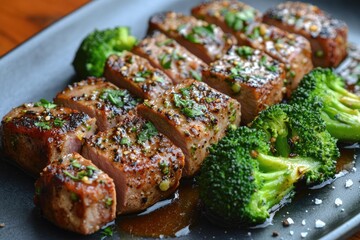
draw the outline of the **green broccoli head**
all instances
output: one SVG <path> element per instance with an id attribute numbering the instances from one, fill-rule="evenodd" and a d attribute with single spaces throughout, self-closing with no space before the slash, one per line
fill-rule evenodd
<path id="1" fill-rule="evenodd" d="M 302 105 L 306 108 L 316 110 L 321 117 L 325 122 L 327 130 L 329 131 L 331 135 L 337 138 L 341 141 L 360 141 L 360 97 L 346 90 L 344 82 L 342 78 L 334 73 L 331 69 L 323 69 L 317 68 L 312 71 L 303 78 L 297 90 L 292 95 L 290 104 L 295 104 Z"/>
<path id="2" fill-rule="evenodd" d="M 306 180 L 307 184 L 312 184 L 319 183 L 334 176 L 336 168 L 336 161 L 339 156 L 339 151 L 336 144 L 336 139 L 332 137 L 326 129 L 325 123 L 320 116 L 317 111 L 297 105 L 279 104 L 270 107 L 262 112 L 258 116 L 250 126 L 263 131 L 267 134 L 267 138 L 271 143 L 272 154 L 276 156 L 286 157 L 291 159 L 295 157 L 304 157 L 315 162 L 319 162 L 319 168 L 312 169 L 306 173 Z"/>
<path id="3" fill-rule="evenodd" d="M 211 147 L 209 156 L 205 159 L 198 179 L 200 192 L 200 196 L 205 206 L 207 213 L 218 223 L 229 225 L 254 225 L 264 222 L 269 216 L 269 211 L 274 205 L 279 203 L 286 195 L 290 195 L 293 191 L 294 185 L 305 173 L 311 169 L 318 167 L 319 163 L 296 158 L 292 159 L 273 156 L 271 154 L 271 147 L 268 143 L 266 133 L 260 130 L 241 127 L 231 132 L 217 144 Z"/>
<path id="4" fill-rule="evenodd" d="M 98 77 L 102 76 L 106 60 L 109 55 L 114 54 L 118 54 L 125 50 L 131 50 L 136 43 L 136 38 L 130 35 L 130 30 L 126 27 L 117 27 L 112 29 L 96 30 L 89 34 L 82 42 L 79 48 L 76 53 L 75 57 L 73 61 L 73 65 L 77 74 L 80 78 L 84 78 L 88 76 L 93 76 Z"/>

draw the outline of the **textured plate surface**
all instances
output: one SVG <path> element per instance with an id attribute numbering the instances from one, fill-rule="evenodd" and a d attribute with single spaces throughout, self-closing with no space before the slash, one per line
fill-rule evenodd
<path id="1" fill-rule="evenodd" d="M 1 118 L 13 107 L 26 102 L 35 101 L 43 97 L 50 99 L 74 79 L 74 71 L 71 65 L 75 52 L 82 39 L 90 32 L 96 28 L 101 29 L 118 25 L 125 25 L 131 27 L 133 34 L 140 38 L 144 36 L 147 26 L 147 20 L 154 13 L 167 10 L 172 10 L 189 13 L 190 8 L 201 1 L 195 0 L 151 0 L 113 1 L 103 0 L 92 2 L 54 24 L 0 59 L 0 114 Z M 281 209 L 275 216 L 273 225 L 260 229 L 246 229 L 226 230 L 215 227 L 203 219 L 197 225 L 190 229 L 190 234 L 182 238 L 188 239 L 210 238 L 223 239 L 264 239 L 271 238 L 273 231 L 277 231 L 283 239 L 301 239 L 300 232 L 308 232 L 307 239 L 334 239 L 349 236 L 358 230 L 360 225 L 360 191 L 359 187 L 360 171 L 350 173 L 338 179 L 332 184 L 318 190 L 311 190 L 298 197 L 290 204 Z M 35 209 L 32 201 L 34 190 L 33 184 L 34 180 L 15 167 L 7 163 L 1 156 L 0 165 L 0 223 L 5 223 L 5 227 L 0 229 L 0 239 L 101 239 L 100 233 L 85 237 L 61 230 L 41 218 L 39 212 Z M 329 0 L 327 1 L 313 1 L 336 17 L 344 20 L 348 23 L 350 31 L 350 41 L 360 45 L 360 17 L 356 1 L 344 0 Z M 273 0 L 250 1 L 245 1 L 262 11 L 281 2 Z M 286 228 L 282 226 L 281 221 L 290 216 L 296 223 Z M 315 219 L 320 219 L 328 224 L 322 229 L 315 229 Z M 334 202 L 339 196 L 343 201 L 343 206 L 336 208 Z M 344 188 L 345 182 L 350 178 L 354 183 L 352 187 Z M 116 232 L 114 239 L 129 237 Z M 319 205 L 314 204 L 314 198 L 322 199 L 323 203 Z M 306 219 L 306 226 L 301 224 L 302 219 Z M 295 233 L 290 236 L 290 230 Z"/>

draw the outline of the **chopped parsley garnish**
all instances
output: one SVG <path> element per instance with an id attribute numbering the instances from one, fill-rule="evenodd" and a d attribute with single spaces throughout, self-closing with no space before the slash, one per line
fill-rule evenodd
<path id="1" fill-rule="evenodd" d="M 185 38 L 191 42 L 196 43 L 202 43 L 202 38 L 212 38 L 212 40 L 215 36 L 214 33 L 215 29 L 215 25 L 211 24 L 210 24 L 206 26 L 196 26 L 192 28 L 191 32 L 187 35 L 185 35 Z"/>
<path id="2" fill-rule="evenodd" d="M 190 70 L 190 73 L 193 78 L 198 81 L 202 81 L 202 78 L 200 73 L 194 70 Z"/>
<path id="3" fill-rule="evenodd" d="M 87 166 L 86 169 L 82 170 L 75 175 L 74 175 L 67 171 L 63 171 L 64 174 L 70 178 L 75 181 L 81 181 L 84 177 L 88 177 L 91 178 L 93 176 L 94 172 L 94 171 L 98 170 L 98 169 L 92 166 Z M 74 167 L 74 162 L 71 164 L 74 168 L 76 165 L 76 168 L 80 169 L 83 166 L 77 163 L 79 162 L 75 162 L 75 166 Z"/>
<path id="4" fill-rule="evenodd" d="M 248 37 L 254 40 L 255 39 L 259 38 L 260 36 L 260 27 L 255 27 L 249 35 L 248 33 Z"/>
<path id="5" fill-rule="evenodd" d="M 105 204 L 108 208 L 109 207 L 113 204 L 113 199 L 109 197 L 108 196 L 105 200 Z"/>
<path id="6" fill-rule="evenodd" d="M 151 122 L 148 122 L 143 125 L 140 133 L 139 134 L 137 139 L 138 143 L 142 143 L 152 138 L 152 137 L 157 135 L 158 133 L 155 127 Z"/>
<path id="7" fill-rule="evenodd" d="M 101 233 L 103 237 L 102 239 L 104 239 L 104 238 L 113 236 L 113 230 L 112 226 L 107 226 L 106 228 L 102 229 Z"/>
<path id="8" fill-rule="evenodd" d="M 266 70 L 273 72 L 277 72 L 278 70 L 278 66 L 274 65 L 271 65 L 271 63 L 267 63 L 267 57 L 264 55 L 263 55 L 260 60 L 259 64 L 262 66 L 264 66 Z"/>
<path id="9" fill-rule="evenodd" d="M 175 50 L 170 54 L 163 54 L 159 56 L 159 60 L 161 65 L 164 69 L 170 69 L 172 61 L 183 60 L 186 58 L 178 54 L 176 50 Z"/>
<path id="10" fill-rule="evenodd" d="M 156 42 L 156 44 L 158 47 L 165 46 L 169 45 L 169 44 L 173 43 L 174 40 L 172 39 L 167 39 L 161 42 Z"/>
<path id="11" fill-rule="evenodd" d="M 79 200 L 79 198 L 77 194 L 73 192 L 71 192 L 70 195 L 70 199 L 75 202 Z"/>
<path id="12" fill-rule="evenodd" d="M 127 90 L 126 90 L 105 89 L 101 92 L 100 96 L 100 99 L 110 102 L 113 105 L 119 108 L 131 109 L 135 107 L 135 105 L 140 101 L 137 99 L 133 98 Z"/>
<path id="13" fill-rule="evenodd" d="M 250 47 L 246 46 L 240 46 L 242 47 L 238 47 L 236 50 L 237 54 L 241 57 L 243 57 L 248 58 L 248 57 L 253 55 L 254 50 Z"/>
<path id="14" fill-rule="evenodd" d="M 62 127 L 64 125 L 65 121 L 66 120 L 62 120 L 58 118 L 55 118 L 54 122 L 54 126 L 58 127 Z"/>
<path id="15" fill-rule="evenodd" d="M 267 57 L 264 55 L 263 55 L 260 60 L 260 62 L 259 62 L 261 66 L 265 66 L 267 61 Z"/>
<path id="16" fill-rule="evenodd" d="M 152 72 L 153 71 L 148 70 L 144 70 L 144 71 L 139 72 L 135 74 L 134 81 L 137 82 L 144 82 L 146 79 L 147 78 L 151 76 Z"/>
<path id="17" fill-rule="evenodd" d="M 42 122 L 35 122 L 35 126 L 36 126 L 44 130 L 49 130 L 51 129 L 51 125 L 50 122 L 44 121 L 40 121 Z"/>
<path id="18" fill-rule="evenodd" d="M 238 65 L 230 69 L 230 78 L 234 79 L 240 75 L 242 70 L 243 70 L 241 66 Z"/>
<path id="19" fill-rule="evenodd" d="M 52 109 L 56 107 L 57 105 L 52 102 L 50 102 L 45 99 L 40 99 L 40 101 L 35 103 L 34 106 L 37 107 L 43 107 L 47 109 Z"/>
<path id="20" fill-rule="evenodd" d="M 129 145 L 127 146 L 131 145 L 131 142 L 129 138 L 125 137 L 123 137 L 122 139 L 121 137 L 120 144 L 123 145 Z"/>
<path id="21" fill-rule="evenodd" d="M 231 28 L 236 31 L 243 30 L 248 24 L 254 20 L 255 16 L 255 11 L 252 9 L 245 9 L 239 12 L 233 12 L 226 10 L 228 9 L 223 9 L 221 12 L 225 19 L 226 24 Z"/>
<path id="22" fill-rule="evenodd" d="M 274 65 L 266 65 L 265 68 L 269 71 L 273 72 L 277 72 L 278 71 L 278 67 Z"/>
<path id="23" fill-rule="evenodd" d="M 73 159 L 70 161 L 72 166 L 76 168 L 81 168 L 82 165 L 75 159 Z"/>
<path id="24" fill-rule="evenodd" d="M 205 115 L 206 107 L 197 103 L 193 100 L 189 98 L 190 96 L 189 88 L 182 88 L 184 89 L 180 89 L 181 94 L 174 94 L 174 103 L 176 107 L 180 108 L 182 113 L 186 116 L 192 118 Z"/>
<path id="25" fill-rule="evenodd" d="M 163 174 L 167 175 L 169 172 L 169 163 L 165 161 L 160 161 L 159 164 L 160 169 Z"/>

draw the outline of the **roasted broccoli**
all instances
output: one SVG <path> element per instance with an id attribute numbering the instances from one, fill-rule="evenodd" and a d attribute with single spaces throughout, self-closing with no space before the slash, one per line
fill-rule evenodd
<path id="1" fill-rule="evenodd" d="M 326 127 L 330 134 L 341 141 L 360 141 L 360 97 L 352 93 L 345 89 L 345 84 L 342 78 L 334 73 L 331 69 L 323 69 L 317 68 L 312 71 L 303 78 L 297 90 L 292 95 L 290 103 L 302 105 L 308 108 L 315 109 L 324 121 L 325 121 Z"/>
<path id="2" fill-rule="evenodd" d="M 76 53 L 75 57 L 73 61 L 73 65 L 77 74 L 79 78 L 84 78 L 88 76 L 94 76 L 98 77 L 102 76 L 104 68 L 105 62 L 108 56 L 112 54 L 118 54 L 125 50 L 131 50 L 136 43 L 136 38 L 130 35 L 130 30 L 126 27 L 117 27 L 112 29 L 96 30 L 85 37 Z"/>
<path id="3" fill-rule="evenodd" d="M 320 163 L 320 168 L 312 169 L 306 173 L 306 184 L 311 184 L 320 183 L 334 175 L 336 166 L 336 161 L 339 156 L 339 151 L 336 144 L 337 140 L 329 134 L 326 128 L 325 122 L 321 119 L 318 113 L 312 109 L 308 109 L 298 105 L 279 104 L 270 107 L 260 113 L 258 117 L 251 123 L 251 127 L 264 131 L 267 135 L 267 139 L 271 145 L 272 155 L 290 158 L 297 156 L 310 158 Z"/>
<path id="4" fill-rule="evenodd" d="M 302 179 L 312 184 L 323 180 L 335 174 L 335 161 L 339 153 L 334 139 L 326 132 L 324 124 L 309 112 L 301 108 L 283 105 L 278 105 L 269 108 L 256 119 L 251 128 L 247 127 L 241 127 L 228 133 L 224 138 L 210 148 L 210 153 L 204 162 L 198 180 L 201 198 L 205 206 L 206 212 L 210 217 L 218 223 L 230 225 L 254 225 L 264 222 L 269 216 L 269 211 L 286 196 L 292 196 L 295 183 Z M 299 111 L 304 111 L 302 117 Z M 317 141 L 310 144 L 312 140 Z"/>

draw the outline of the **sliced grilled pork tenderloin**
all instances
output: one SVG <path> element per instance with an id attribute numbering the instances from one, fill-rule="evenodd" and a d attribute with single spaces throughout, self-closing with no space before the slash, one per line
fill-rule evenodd
<path id="1" fill-rule="evenodd" d="M 35 184 L 36 189 L 34 201 L 36 205 L 40 208 L 43 216 L 50 221 L 61 228 L 76 232 L 84 235 L 93 233 L 101 228 L 102 226 L 111 221 L 116 217 L 116 199 L 115 186 L 112 179 L 88 160 L 77 153 L 71 153 L 56 160 L 44 168 Z"/>
<path id="2" fill-rule="evenodd" d="M 148 99 L 155 98 L 163 92 L 168 89 L 173 85 L 171 79 L 161 71 L 151 66 L 149 61 L 130 52 L 124 51 L 120 56 L 116 55 L 111 55 L 107 60 L 105 66 L 104 74 L 105 78 L 119 87 L 127 89 L 132 93 L 137 96 L 144 99 Z"/>
<path id="3" fill-rule="evenodd" d="M 157 132 L 154 126 L 150 122 L 138 117 L 127 119 L 120 125 L 104 132 L 100 132 L 86 141 L 82 151 L 82 155 L 87 158 L 92 160 L 96 166 L 100 168 L 114 179 L 117 195 L 117 213 L 128 213 L 141 211 L 173 193 L 178 186 L 184 164 L 184 156 L 180 148 L 176 147 L 168 138 Z"/>
<path id="4" fill-rule="evenodd" d="M 120 89 L 112 83 L 107 82 L 101 78 L 90 77 L 86 80 L 80 81 L 68 86 L 64 91 L 58 93 L 54 101 L 58 104 L 61 105 L 84 112 L 90 116 L 97 119 L 98 130 L 103 131 L 112 127 L 123 120 L 127 116 L 135 115 L 135 106 L 142 100 L 135 97 L 126 90 L 124 89 Z"/>
<path id="5" fill-rule="evenodd" d="M 231 45 L 236 44 L 236 39 L 230 34 L 224 33 L 220 27 L 213 25 L 201 20 L 196 19 L 195 17 L 173 12 L 168 12 L 155 15 L 149 19 L 149 32 L 153 30 L 159 30 L 169 37 L 174 39 L 188 50 L 208 64 L 213 61 L 220 58 L 228 49 Z"/>
<path id="6" fill-rule="evenodd" d="M 189 80 L 176 86 L 172 89 L 167 91 L 160 97 L 150 101 L 146 101 L 142 104 L 138 106 L 138 113 L 149 120 L 153 122 L 157 129 L 170 138 L 175 144 L 181 148 L 185 155 L 185 161 L 184 176 L 192 176 L 199 170 L 204 159 L 208 153 L 208 147 L 224 136 L 227 130 L 230 125 L 239 125 L 240 121 L 240 104 L 235 100 L 209 87 L 207 84 L 193 80 Z"/>
<path id="7" fill-rule="evenodd" d="M 269 106 L 277 103 L 282 100 L 284 91 L 283 87 L 285 78 L 285 73 L 283 64 L 273 59 L 269 56 L 261 51 L 245 46 L 240 47 L 234 46 L 221 59 L 211 63 L 209 68 L 203 72 L 204 80 L 210 86 L 227 95 L 238 100 L 241 104 L 242 124 L 247 124 L 255 118 L 259 112 Z"/>
<path id="8" fill-rule="evenodd" d="M 40 101 L 42 102 L 25 104 L 13 109 L 3 118 L 0 133 L 2 140 L 2 147 L 5 154 L 19 165 L 23 170 L 32 175 L 38 176 L 42 169 L 50 163 L 55 160 L 66 154 L 81 150 L 82 140 L 93 135 L 96 129 L 96 120 L 81 112 L 67 108 L 58 106 L 45 100 Z"/>
<path id="9" fill-rule="evenodd" d="M 206 2 L 194 7 L 191 11 L 192 15 L 199 19 L 201 19 L 218 26 L 226 33 L 231 33 L 235 35 L 236 32 L 245 30 L 250 23 L 257 22 L 261 22 L 262 16 L 260 12 L 256 9 L 248 5 L 237 0 L 218 0 Z"/>
<path id="10" fill-rule="evenodd" d="M 207 67 L 207 64 L 191 53 L 179 44 L 174 40 L 159 32 L 159 31 L 155 31 L 147 37 L 142 40 L 138 45 L 134 47 L 132 51 L 137 54 L 143 57 L 148 59 L 153 66 L 162 70 L 172 79 L 174 84 L 180 83 L 186 79 L 192 78 L 201 81 L 202 77 L 201 73 L 203 69 Z"/>
<path id="11" fill-rule="evenodd" d="M 310 41 L 312 52 L 312 59 L 314 66 L 325 67 L 337 67 L 347 55 L 347 43 L 348 27 L 343 21 L 333 18 L 327 13 L 315 6 L 307 3 L 297 2 L 284 2 L 269 10 L 264 14 L 263 21 L 268 24 L 276 26 L 286 31 L 302 35 Z"/>
<path id="12" fill-rule="evenodd" d="M 261 50 L 285 65 L 286 75 L 286 79 L 287 95 L 290 96 L 292 91 L 297 87 L 300 81 L 313 67 L 312 62 L 311 47 L 309 41 L 305 38 L 299 35 L 286 32 L 276 27 L 261 23 L 261 14 L 253 8 L 238 1 L 215 1 L 203 4 L 192 9 L 193 15 L 214 24 L 221 26 L 224 32 L 231 33 L 236 37 L 239 45 L 244 45 Z"/>

